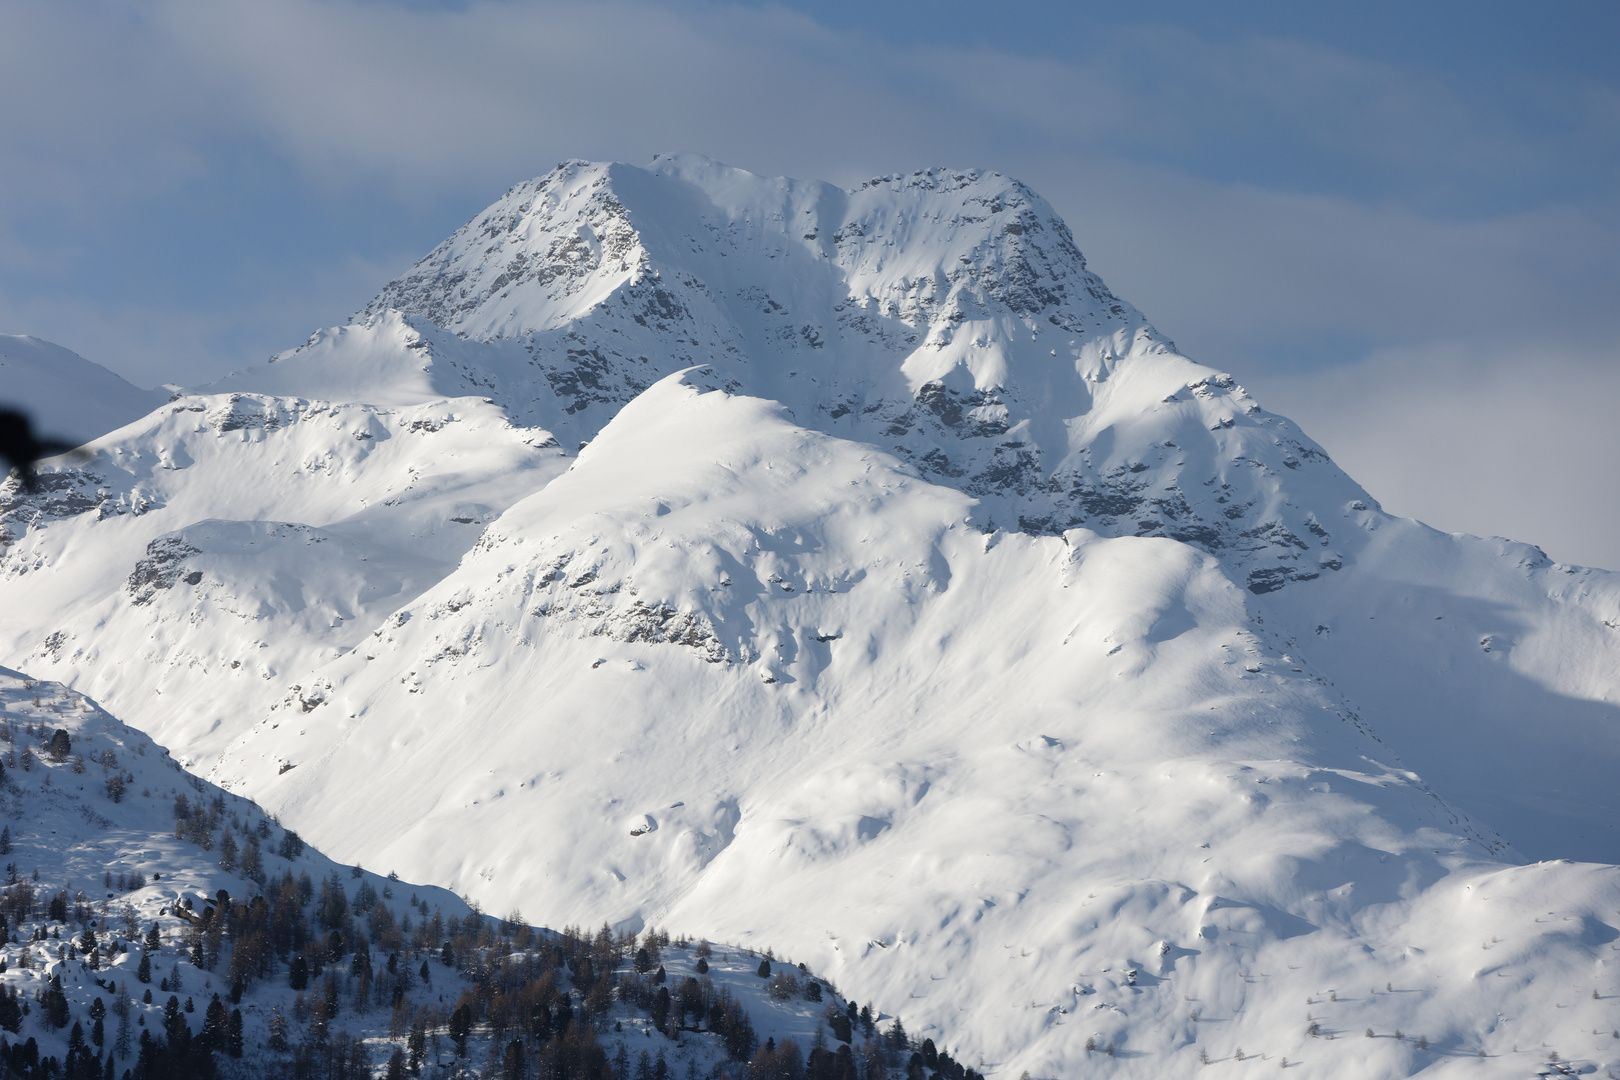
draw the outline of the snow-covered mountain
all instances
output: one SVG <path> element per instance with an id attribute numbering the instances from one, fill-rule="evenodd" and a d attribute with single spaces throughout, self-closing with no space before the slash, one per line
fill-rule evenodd
<path id="1" fill-rule="evenodd" d="M 35 432 L 80 445 L 142 417 L 171 397 L 167 390 L 142 390 L 111 371 L 63 347 L 34 337 L 0 334 L 0 407 L 19 409 L 30 416 Z"/>
<path id="2" fill-rule="evenodd" d="M 258 799 L 334 853 L 562 921 L 667 924 L 720 939 L 787 946 L 861 997 L 900 1002 L 908 1029 L 970 1031 L 989 1071 L 1071 1076 L 1093 1042 L 1128 1076 L 1191 1072 L 1201 1056 L 1284 1055 L 1326 1075 L 1400 1075 L 1432 1067 L 1521 1069 L 1542 1043 L 1610 1062 L 1619 877 L 1614 868 L 1523 859 L 1620 860 L 1620 577 L 1552 563 L 1528 545 L 1443 534 L 1384 513 L 1316 444 L 1222 373 L 1189 361 L 1090 272 L 1062 220 L 1029 188 L 996 174 L 939 170 L 878 179 L 850 192 L 673 156 L 643 168 L 573 162 L 508 192 L 339 329 L 171 403 L 96 443 L 93 462 L 51 473 L 39 495 L 0 494 L 0 659 L 92 692 L 221 783 Z"/>
<path id="3" fill-rule="evenodd" d="M 548 930 L 481 913 L 451 891 L 334 863 L 245 800 L 189 774 L 160 746 L 72 690 L 0 667 L 0 808 L 5 811 L 3 917 L 10 933 L 0 934 L 0 993 L 43 1006 L 0 1018 L 0 1062 L 57 1060 L 55 1072 L 4 1071 L 13 1076 L 102 1075 L 102 1062 L 146 1076 L 192 1075 L 140 1049 L 137 1027 L 168 1041 L 170 1051 L 209 1041 L 208 1012 L 235 1008 L 236 1039 L 214 1035 L 211 1049 L 224 1076 L 254 1078 L 315 1073 L 336 1053 L 352 1061 L 349 1075 L 370 1076 L 390 1056 L 418 1055 L 415 1074 L 443 1080 L 508 1049 L 502 1032 L 520 1035 L 530 1061 L 571 1077 L 589 1073 L 568 1063 L 582 1048 L 557 1044 L 551 1008 L 590 1010 L 596 982 L 629 976 L 638 946 L 652 949 L 668 988 L 707 981 L 709 1001 L 722 992 L 748 1015 L 756 1042 L 793 1040 L 808 1049 L 817 1036 L 863 1049 L 864 1038 L 829 1035 L 823 1018 L 828 1007 L 848 1016 L 852 1004 L 782 956 L 789 978 L 773 983 L 759 977 L 759 954 L 651 932 L 592 949 L 594 932 Z M 620 1000 L 593 1018 L 602 1031 L 601 1057 L 625 1062 L 649 1050 L 681 1076 L 753 1051 L 711 1022 L 659 1026 L 644 1002 Z M 480 1002 L 463 1052 L 441 1030 L 452 1008 L 465 996 Z M 509 1022 L 490 1002 L 504 992 L 547 1012 L 548 1025 Z M 165 1023 L 165 998 L 186 997 L 186 1035 Z M 418 1023 L 431 1038 L 413 1052 L 405 1031 Z M 75 1037 L 97 1067 L 75 1061 Z M 372 1069 L 353 1068 L 357 1043 Z M 577 963 L 581 944 L 601 965 Z M 277 926 L 273 942 L 265 942 L 264 922 Z M 53 989 L 62 995 L 55 1017 L 49 1001 Z M 301 965 L 307 986 L 294 985 Z M 326 1016 L 322 999 L 339 1007 Z"/>
<path id="4" fill-rule="evenodd" d="M 435 910 L 455 925 L 471 911 L 454 893 L 337 865 L 301 842 L 277 848 L 285 835 L 256 806 L 185 773 L 163 748 L 67 688 L 0 667 L 0 745 L 6 765 L 0 800 L 6 814 L 8 935 L 0 947 L 0 987 L 37 1003 L 56 980 L 65 996 L 70 1018 L 90 1031 L 92 1002 L 101 998 L 107 1029 L 94 1048 L 117 1060 L 117 1073 L 135 1066 L 134 1018 L 154 1032 L 162 1032 L 163 1004 L 171 991 L 202 1003 L 229 992 L 232 980 L 229 963 L 189 961 L 185 937 L 222 889 L 239 903 L 274 894 L 284 873 L 357 891 L 363 887 L 398 920 Z M 294 995 L 278 962 L 256 979 L 242 1006 L 249 1075 L 270 1075 L 279 1063 L 264 1049 L 272 1007 L 292 1019 Z M 39 1058 L 67 1059 L 70 1031 L 49 1021 L 47 1008 L 38 1007 L 18 1026 L 0 1037 L 17 1046 L 33 1041 Z M 176 801 L 195 803 L 200 818 L 208 822 L 206 850 L 196 834 L 176 828 Z M 370 1035 L 387 1030 L 387 1015 L 354 1016 L 352 1008 L 344 1024 Z M 101 947 L 93 961 L 76 948 L 88 926 Z M 44 749 L 58 730 L 67 737 L 69 750 L 55 757 Z M 142 939 L 155 926 L 164 947 L 142 949 Z M 238 934 L 222 942 L 215 935 L 209 953 L 229 952 Z M 47 901 L 57 895 L 70 902 L 53 911 Z M 188 1024 L 201 1029 L 204 1012 L 198 1009 Z M 149 977 L 137 976 L 144 956 Z"/>

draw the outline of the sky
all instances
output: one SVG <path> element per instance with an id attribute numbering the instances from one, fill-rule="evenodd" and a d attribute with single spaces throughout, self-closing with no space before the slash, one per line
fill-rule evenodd
<path id="1" fill-rule="evenodd" d="M 199 383 L 301 342 L 316 328 L 343 322 L 385 283 L 513 184 L 572 157 L 644 163 L 659 151 L 696 151 L 754 171 L 846 182 L 933 165 L 995 169 L 1028 181 L 1067 218 L 1092 267 L 1195 359 L 1234 373 L 1268 408 L 1294 418 L 1389 509 L 1449 530 L 1526 539 L 1560 560 L 1620 569 L 1620 163 L 1620 5 L 1606 2 L 1247 3 L 917 2 L 438 2 L 395 0 L 0 0 L 0 330 L 56 341 L 142 385 Z"/>

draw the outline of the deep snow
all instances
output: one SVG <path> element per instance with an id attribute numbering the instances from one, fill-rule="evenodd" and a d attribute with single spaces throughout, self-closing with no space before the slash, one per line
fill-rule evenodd
<path id="1" fill-rule="evenodd" d="M 790 950 L 860 997 L 896 1003 L 909 1029 L 960 1032 L 997 1072 L 1073 1075 L 1090 1037 L 1123 1075 L 1177 1075 L 1241 1049 L 1333 1076 L 1469 1070 L 1518 1075 L 1546 1048 L 1612 1061 L 1614 931 L 1620 899 L 1612 867 L 1524 859 L 1620 859 L 1620 580 L 1506 541 L 1450 536 L 1387 514 L 1292 423 L 1265 411 L 1231 376 L 1188 361 L 1091 273 L 1050 206 L 998 175 L 937 169 L 841 191 L 676 156 L 644 169 L 573 162 L 510 191 L 343 327 L 168 405 L 96 443 L 94 462 L 55 473 L 42 495 L 0 497 L 0 658 L 91 692 L 219 782 L 261 801 L 333 853 L 561 921 L 659 925 Z"/>
<path id="2" fill-rule="evenodd" d="M 441 914 L 446 921 L 467 919 L 474 911 L 463 898 L 447 890 L 334 862 L 310 845 L 291 858 L 275 853 L 282 829 L 253 804 L 186 772 L 164 749 L 84 697 L 61 686 L 0 667 L 0 755 L 9 761 L 0 791 L 12 848 L 4 857 L 6 866 L 42 900 L 65 891 L 69 910 L 83 909 L 87 920 L 32 919 L 26 929 L 47 928 L 47 940 L 36 942 L 20 923 L 10 926 L 18 940 L 0 943 L 1 979 L 30 1002 L 59 977 L 73 1017 L 89 1032 L 89 1004 L 99 997 L 107 1008 L 105 1050 L 116 1047 L 115 1000 L 121 996 L 131 1004 L 130 1046 L 136 1045 L 139 1021 L 160 1034 L 164 1003 L 172 993 L 197 1005 L 187 1024 L 198 1033 L 210 998 L 229 991 L 228 963 L 223 957 L 213 971 L 195 966 L 183 946 L 188 924 L 176 913 L 184 901 L 199 916 L 223 888 L 240 905 L 265 892 L 239 870 L 221 870 L 218 855 L 176 835 L 172 807 L 181 794 L 199 808 L 222 798 L 225 819 L 267 831 L 263 864 L 273 884 L 285 872 L 335 884 L 354 902 L 365 888 L 399 923 Z M 759 1041 L 793 1039 L 806 1051 L 818 1038 L 833 1044 L 822 1015 L 826 1006 L 848 1007 L 830 986 L 820 1003 L 772 996 L 757 972 L 760 953 L 717 942 L 707 964 L 707 977 L 747 1008 Z M 217 1055 L 227 1075 L 275 1076 L 288 1060 L 267 1048 L 272 1009 L 292 1024 L 291 1043 L 305 1039 L 284 965 L 277 963 L 269 977 L 252 982 L 241 1001 L 245 1054 L 239 1062 Z M 656 1031 L 646 1014 L 616 1006 L 606 1020 L 600 1041 L 611 1058 L 622 1044 L 633 1059 L 643 1050 L 665 1054 L 677 1078 L 692 1064 L 704 1072 L 727 1057 L 716 1034 L 684 1032 L 678 1042 Z M 365 1040 L 378 1067 L 405 1041 L 391 1031 L 391 1009 L 380 999 L 367 1011 L 357 1011 L 346 978 L 344 1006 L 329 1027 Z M 430 981 L 413 980 L 410 997 L 415 1004 L 437 1004 L 445 1013 L 475 981 L 439 963 L 436 948 L 406 958 L 409 968 L 430 960 Z M 37 1002 L 9 1042 L 37 1041 L 40 1057 L 66 1058 L 69 1028 L 53 1028 Z M 128 950 L 91 969 L 82 955 L 67 952 L 87 924 L 96 930 L 100 945 L 119 940 Z M 665 947 L 660 958 L 672 987 L 696 971 L 696 940 Z M 425 1076 L 445 1076 L 457 1062 L 452 1044 L 435 1031 Z M 491 1031 L 475 1027 L 463 1067 L 481 1068 L 490 1053 Z M 163 947 L 151 954 L 151 983 L 142 985 L 137 976 L 145 933 L 157 925 Z M 58 762 L 42 750 L 57 729 L 69 733 L 73 754 Z M 128 779 L 122 799 L 113 802 L 105 785 L 114 772 Z M 118 884 L 137 873 L 146 883 L 135 889 Z M 120 1073 L 135 1061 L 127 1054 L 114 1067 Z M 554 930 L 541 930 L 540 943 L 556 940 Z M 18 767 L 25 746 L 33 760 Z M 161 985 L 176 974 L 179 985 Z"/>

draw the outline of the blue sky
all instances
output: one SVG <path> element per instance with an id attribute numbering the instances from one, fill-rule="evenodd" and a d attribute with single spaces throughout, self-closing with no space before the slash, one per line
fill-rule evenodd
<path id="1" fill-rule="evenodd" d="M 1620 455 L 1611 405 L 1620 395 L 1620 6 L 1612 3 L 1132 3 L 801 2 L 797 3 L 398 3 L 385 0 L 0 0 L 0 329 L 60 342 L 142 384 L 198 382 L 301 341 L 313 328 L 342 321 L 393 276 L 513 183 L 571 156 L 640 162 L 663 150 L 697 150 L 752 170 L 846 181 L 933 164 L 985 166 L 1024 177 L 1065 214 L 1094 267 L 1194 357 L 1235 372 L 1267 405 L 1294 416 L 1390 508 L 1447 527 L 1541 542 L 1556 557 L 1620 567 L 1620 499 L 1608 468 Z"/>

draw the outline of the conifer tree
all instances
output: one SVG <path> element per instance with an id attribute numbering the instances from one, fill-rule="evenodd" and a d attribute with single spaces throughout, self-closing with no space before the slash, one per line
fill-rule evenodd
<path id="1" fill-rule="evenodd" d="M 660 987 L 654 998 L 652 1016 L 655 1025 L 659 1031 L 667 1033 L 668 1027 L 668 1017 L 671 1001 L 671 996 L 667 987 Z"/>
<path id="2" fill-rule="evenodd" d="M 53 976 L 43 1002 L 48 1023 L 55 1028 L 66 1027 L 71 1020 L 71 1012 L 61 982 L 61 975 Z"/>
<path id="3" fill-rule="evenodd" d="M 130 1032 L 129 1013 L 127 1002 L 120 1002 L 125 1006 L 119 1013 L 119 1024 L 114 1043 L 114 1052 L 119 1060 L 127 1060 L 130 1055 Z M 113 1054 L 109 1054 L 108 1061 L 112 1060 Z"/>
<path id="4" fill-rule="evenodd" d="M 196 1042 L 205 1049 L 213 1051 L 224 1050 L 226 1042 L 226 1030 L 228 1022 L 225 1006 L 218 994 L 215 994 L 207 1007 L 202 1030 Z"/>
<path id="5" fill-rule="evenodd" d="M 507 1045 L 502 1064 L 502 1075 L 505 1080 L 523 1080 L 525 1071 L 524 1052 L 521 1040 L 513 1040 Z"/>
<path id="6" fill-rule="evenodd" d="M 269 1035 L 268 1046 L 276 1052 L 285 1052 L 289 1049 L 288 1035 L 290 1026 L 286 1018 L 279 1008 L 273 1006 L 268 1023 Z"/>
<path id="7" fill-rule="evenodd" d="M 466 1042 L 471 1028 L 472 1018 L 470 1005 L 464 1000 L 456 1006 L 451 1015 L 447 1030 L 450 1037 L 456 1044 L 458 1057 L 466 1057 Z"/>
<path id="8" fill-rule="evenodd" d="M 22 1019 L 22 1014 L 17 992 L 13 986 L 0 986 L 0 1028 L 15 1034 L 20 1030 Z"/>
<path id="9" fill-rule="evenodd" d="M 191 1037 L 189 1026 L 185 1019 L 178 997 L 171 994 L 164 1006 L 163 1015 L 163 1023 L 166 1039 L 171 1049 L 189 1048 Z"/>
<path id="10" fill-rule="evenodd" d="M 424 1018 L 419 1012 L 413 1022 L 407 1042 L 408 1064 L 411 1074 L 419 1074 L 425 1061 L 426 1049 L 426 1026 Z"/>

